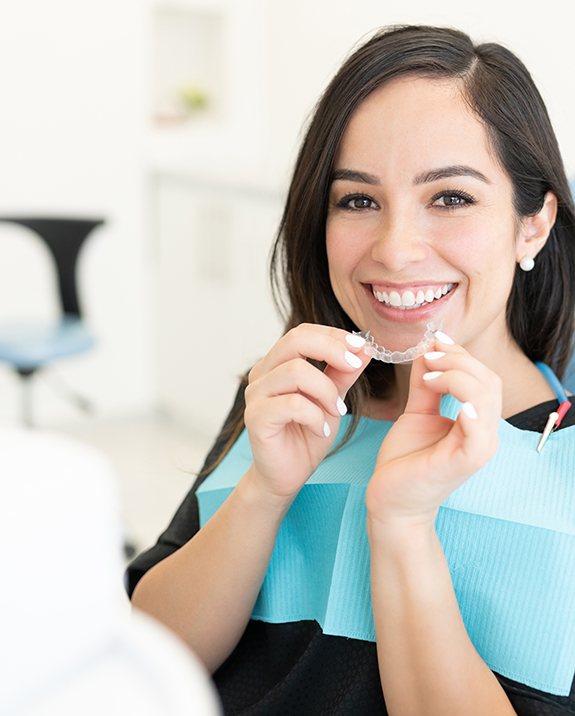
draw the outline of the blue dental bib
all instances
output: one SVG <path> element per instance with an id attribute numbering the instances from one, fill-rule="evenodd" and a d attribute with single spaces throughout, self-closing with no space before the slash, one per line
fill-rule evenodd
<path id="1" fill-rule="evenodd" d="M 575 425 L 552 434 L 542 454 L 537 453 L 538 433 L 520 430 L 500 420 L 498 454 L 450 496 L 439 509 L 435 526 L 446 556 L 462 617 L 475 648 L 491 669 L 514 680 L 552 694 L 568 696 L 575 672 Z M 339 452 L 326 458 L 301 490 L 282 523 L 262 588 L 251 618 L 276 623 L 316 619 L 325 634 L 375 641 L 370 585 L 370 556 L 366 530 L 365 492 L 374 467 L 379 448 L 392 423 L 362 418 L 352 440 Z M 197 490 L 201 525 L 205 524 L 225 500 L 253 461 L 245 429 L 227 456 Z M 449 396 L 442 400 L 442 414 L 455 419 L 460 404 Z M 340 442 L 349 424 L 350 416 L 343 416 L 336 442 Z"/>

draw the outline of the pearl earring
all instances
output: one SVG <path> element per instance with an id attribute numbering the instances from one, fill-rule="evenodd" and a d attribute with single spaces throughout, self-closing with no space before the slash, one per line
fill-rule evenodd
<path id="1" fill-rule="evenodd" d="M 534 268 L 535 262 L 533 258 L 529 256 L 525 256 L 520 260 L 519 264 L 521 269 L 526 272 L 530 271 Z"/>

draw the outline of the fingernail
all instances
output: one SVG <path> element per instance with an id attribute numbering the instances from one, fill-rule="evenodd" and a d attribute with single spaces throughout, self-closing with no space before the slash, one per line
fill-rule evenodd
<path id="1" fill-rule="evenodd" d="M 347 407 L 345 403 L 342 399 L 342 398 L 338 396 L 336 406 L 337 404 L 337 409 L 341 416 L 345 415 L 347 412 Z"/>
<path id="2" fill-rule="evenodd" d="M 430 381 L 435 379 L 442 375 L 443 375 L 443 371 L 430 371 L 432 372 L 427 372 L 422 376 L 424 381 Z"/>
<path id="3" fill-rule="evenodd" d="M 348 344 L 353 347 L 357 348 L 361 347 L 365 344 L 365 340 L 362 336 L 355 334 L 347 334 L 345 338 Z"/>
<path id="4" fill-rule="evenodd" d="M 348 351 L 346 351 L 344 355 L 346 362 L 354 368 L 358 368 L 362 366 L 362 362 L 360 358 L 356 355 Z"/>
<path id="5" fill-rule="evenodd" d="M 445 352 L 437 351 L 431 351 L 433 352 L 428 352 L 424 354 L 424 358 L 428 360 L 437 360 L 445 356 L 446 354 Z"/>
<path id="6" fill-rule="evenodd" d="M 454 345 L 454 341 L 451 338 L 441 331 L 436 331 L 434 335 L 436 339 L 443 343 L 447 345 Z"/>
<path id="7" fill-rule="evenodd" d="M 464 402 L 461 407 L 463 411 L 469 418 L 473 419 L 477 419 L 478 415 L 476 410 L 474 406 L 471 402 Z"/>
<path id="8" fill-rule="evenodd" d="M 323 432 L 325 437 L 329 437 L 331 435 L 331 431 L 330 427 L 327 422 L 324 422 L 323 428 Z"/>

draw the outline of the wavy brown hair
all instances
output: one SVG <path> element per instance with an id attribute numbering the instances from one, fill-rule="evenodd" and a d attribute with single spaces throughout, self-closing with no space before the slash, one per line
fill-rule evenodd
<path id="1" fill-rule="evenodd" d="M 545 247 L 538 253 L 536 266 L 529 274 L 517 269 L 506 312 L 507 324 L 512 337 L 531 360 L 547 362 L 561 378 L 571 357 L 575 307 L 575 211 L 557 141 L 542 99 L 526 67 L 511 51 L 496 43 L 474 45 L 467 35 L 455 29 L 412 25 L 381 29 L 348 57 L 327 88 L 315 108 L 297 158 L 282 218 L 271 256 L 270 269 L 274 298 L 285 320 L 285 331 L 303 322 L 330 325 L 351 331 L 357 329 L 335 298 L 329 279 L 325 234 L 329 191 L 336 154 L 351 116 L 365 98 L 388 81 L 405 76 L 459 80 L 463 97 L 485 126 L 494 151 L 513 183 L 515 211 L 518 219 L 539 213 L 548 190 L 554 193 L 558 201 L 558 216 Z M 384 397 L 393 386 L 393 367 L 373 360 L 346 397 L 353 419 L 345 439 L 352 436 L 367 396 Z M 243 428 L 243 415 L 237 412 L 229 425 L 229 446 Z"/>

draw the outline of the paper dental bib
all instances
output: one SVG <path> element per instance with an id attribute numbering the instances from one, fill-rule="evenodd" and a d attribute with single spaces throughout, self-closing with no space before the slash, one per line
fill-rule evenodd
<path id="1" fill-rule="evenodd" d="M 575 671 L 575 426 L 553 433 L 541 455 L 535 452 L 539 434 L 517 429 L 502 420 L 499 427 L 500 445 L 496 456 L 452 495 L 439 510 L 436 528 L 447 558 L 461 613 L 470 637 L 480 655 L 492 670 L 529 686 L 558 695 L 568 695 Z M 353 439 L 338 453 L 325 459 L 297 496 L 282 524 L 266 576 L 251 618 L 276 623 L 316 619 L 325 634 L 375 641 L 370 585 L 370 557 L 366 529 L 365 493 L 381 443 L 392 423 L 362 418 Z M 202 526 L 222 504 L 251 463 L 250 447 L 245 430 L 228 455 L 197 491 Z M 442 404 L 442 413 L 454 418 L 458 409 L 455 401 L 447 397 Z M 349 425 L 349 415 L 341 420 L 338 442 Z"/>

